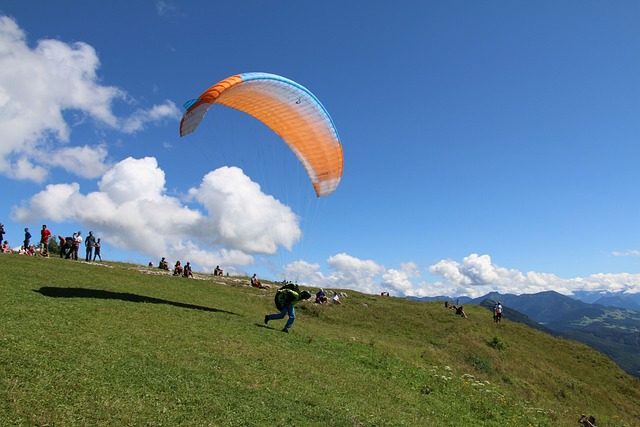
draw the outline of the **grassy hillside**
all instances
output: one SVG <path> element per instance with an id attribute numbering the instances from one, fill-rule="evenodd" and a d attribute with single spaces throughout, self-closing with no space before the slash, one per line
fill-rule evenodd
<path id="1" fill-rule="evenodd" d="M 502 295 L 495 293 L 490 294 L 494 301 L 499 300 L 505 304 L 506 310 L 510 307 L 522 313 L 506 312 L 505 318 L 526 324 L 557 336 L 562 336 L 586 344 L 609 357 L 628 373 L 640 379 L 640 312 L 592 303 L 586 303 L 552 291 L 533 294 L 515 295 Z M 490 300 L 478 299 L 474 301 L 487 308 Z M 544 329 L 532 323 L 526 316 L 544 325 Z"/>
<path id="2" fill-rule="evenodd" d="M 586 346 L 553 337 L 508 320 L 495 326 L 488 311 L 478 306 L 464 306 L 469 318 L 463 319 L 441 305 L 349 292 L 343 306 L 319 306 L 306 302 L 297 309 L 298 319 L 289 335 L 280 331 L 285 321 L 262 323 L 265 314 L 273 311 L 273 292 L 246 287 L 247 278 L 199 276 L 191 280 L 160 274 L 157 269 L 116 263 L 88 263 L 0 254 L 0 417 L 6 425 L 33 425 L 261 426 L 265 425 L 358 426 L 476 425 L 489 426 L 574 426 L 580 413 L 594 414 L 600 426 L 640 425 L 640 381 L 624 373 L 609 359 Z"/>

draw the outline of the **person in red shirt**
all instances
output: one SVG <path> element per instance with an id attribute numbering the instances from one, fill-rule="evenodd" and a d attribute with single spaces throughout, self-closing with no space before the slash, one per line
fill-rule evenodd
<path id="1" fill-rule="evenodd" d="M 43 256 L 49 256 L 48 251 L 48 245 L 51 234 L 50 230 L 48 230 L 46 225 L 43 225 L 42 228 L 41 232 L 40 249 L 40 254 Z"/>

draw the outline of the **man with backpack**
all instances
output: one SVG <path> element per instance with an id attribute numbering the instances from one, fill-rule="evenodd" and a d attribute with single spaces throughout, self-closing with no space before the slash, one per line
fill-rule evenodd
<path id="1" fill-rule="evenodd" d="M 300 291 L 297 284 L 287 283 L 278 290 L 274 299 L 276 307 L 280 312 L 275 314 L 265 315 L 264 323 L 268 324 L 269 320 L 283 319 L 287 314 L 289 318 L 282 332 L 288 332 L 295 320 L 295 311 L 294 306 L 303 300 L 307 300 L 311 297 L 311 293 L 307 291 Z"/>
<path id="2" fill-rule="evenodd" d="M 494 319 L 495 323 L 500 323 L 501 321 L 503 309 L 503 307 L 500 302 L 496 302 L 496 303 L 494 306 Z"/>

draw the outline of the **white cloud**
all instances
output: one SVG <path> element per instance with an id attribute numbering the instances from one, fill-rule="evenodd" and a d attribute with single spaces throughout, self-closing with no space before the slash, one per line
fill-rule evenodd
<path id="1" fill-rule="evenodd" d="M 46 169 L 41 166 L 34 164 L 31 160 L 24 156 L 18 157 L 11 166 L 11 174 L 13 178 L 21 180 L 26 180 L 30 179 L 37 182 L 42 182 L 46 177 L 48 173 Z M 0 160 L 0 164 L 2 164 L 3 160 Z"/>
<path id="2" fill-rule="evenodd" d="M 301 261 L 290 264 L 287 268 L 288 277 L 299 277 L 299 282 L 309 286 L 329 288 L 351 289 L 375 295 L 386 290 L 395 296 L 464 296 L 477 297 L 493 292 L 520 294 L 541 292 L 551 290 L 568 295 L 581 290 L 590 291 L 640 293 L 640 274 L 596 274 L 583 278 L 564 279 L 550 273 L 530 272 L 524 273 L 514 269 L 509 269 L 493 264 L 489 255 L 470 254 L 461 261 L 443 260 L 429 267 L 429 272 L 444 279 L 433 282 L 425 281 L 422 277 L 417 264 L 413 262 L 402 263 L 399 268 L 387 268 L 371 260 L 365 261 L 343 253 L 330 257 L 327 262 L 332 270 L 327 276 L 320 271 L 320 265 Z"/>
<path id="3" fill-rule="evenodd" d="M 181 115 L 179 108 L 171 101 L 167 100 L 164 104 L 158 105 L 154 105 L 151 109 L 147 110 L 140 109 L 130 116 L 122 121 L 122 130 L 126 133 L 134 133 L 143 130 L 146 124 L 151 123 L 158 123 L 168 119 L 180 119 Z"/>
<path id="4" fill-rule="evenodd" d="M 161 16 L 165 16 L 170 15 L 174 13 L 176 9 L 173 3 L 169 1 L 161 0 L 155 2 L 157 12 Z"/>
<path id="5" fill-rule="evenodd" d="M 269 254 L 275 254 L 279 245 L 289 249 L 300 239 L 302 234 L 298 224 L 299 220 L 290 208 L 282 204 L 274 198 L 261 192 L 259 184 L 251 181 L 238 167 L 223 167 L 205 175 L 200 187 L 189 189 L 190 196 L 204 206 L 209 213 L 208 218 L 202 225 L 211 232 L 211 243 L 222 241 L 230 247 L 247 252 Z"/>
<path id="6" fill-rule="evenodd" d="M 636 257 L 640 257 L 640 250 L 626 250 L 621 252 L 617 251 L 613 252 L 612 253 L 613 256 L 622 257 L 629 256 Z"/>
<path id="7" fill-rule="evenodd" d="M 342 253 L 330 257 L 327 261 L 329 265 L 334 271 L 329 277 L 333 283 L 330 287 L 342 287 L 361 290 L 367 293 L 379 293 L 380 285 L 376 283 L 376 278 L 384 272 L 384 267 L 372 260 L 362 260 L 346 254 Z"/>
<path id="8" fill-rule="evenodd" d="M 510 270 L 494 265 L 488 255 L 483 255 L 471 254 L 463 259 L 462 263 L 450 260 L 443 260 L 432 266 L 428 269 L 431 273 L 442 277 L 448 282 L 458 286 L 466 291 L 476 293 L 488 289 L 500 292 L 504 292 L 519 286 L 525 287 L 527 281 L 524 275 L 520 272 L 516 270 Z M 526 287 L 530 291 L 533 283 L 529 283 Z"/>
<path id="9" fill-rule="evenodd" d="M 483 255 L 471 254 L 460 263 L 452 260 L 443 260 L 428 268 L 430 272 L 445 279 L 440 285 L 444 295 L 467 295 L 473 297 L 477 297 L 492 291 L 517 294 L 534 293 L 550 290 L 569 295 L 576 291 L 602 291 L 617 292 L 621 291 L 632 292 L 640 292 L 640 274 L 596 274 L 583 278 L 562 278 L 550 273 L 530 272 L 524 273 L 517 270 L 510 270 L 493 264 L 489 255 Z"/>
<path id="10" fill-rule="evenodd" d="M 416 263 L 412 262 L 402 263 L 400 269 L 390 269 L 385 271 L 382 275 L 382 284 L 386 292 L 398 295 L 411 295 L 415 286 L 413 281 L 410 279 L 419 278 L 420 274 Z"/>
<path id="11" fill-rule="evenodd" d="M 108 167 L 107 161 L 108 149 L 103 145 L 99 145 L 94 147 L 86 145 L 81 147 L 67 147 L 54 150 L 48 153 L 34 154 L 34 158 L 36 158 L 43 164 L 59 167 L 82 178 L 94 179 L 99 177 L 107 171 Z"/>
<path id="12" fill-rule="evenodd" d="M 316 263 L 312 263 L 303 260 L 299 260 L 288 264 L 285 268 L 284 277 L 291 280 L 295 280 L 302 284 L 305 284 L 309 286 L 315 286 L 322 287 L 327 286 L 328 281 L 325 280 L 325 276 L 320 271 L 320 265 Z"/>
<path id="13" fill-rule="evenodd" d="M 305 261 L 298 261 L 287 266 L 286 271 L 288 277 L 293 277 L 298 278 L 299 283 L 320 288 L 354 289 L 365 293 L 376 294 L 384 290 L 388 290 L 379 280 L 381 276 L 385 271 L 383 266 L 371 260 L 362 260 L 347 254 L 341 253 L 330 257 L 327 262 L 332 271 L 327 275 L 320 273 L 320 264 L 312 264 Z"/>
<path id="14" fill-rule="evenodd" d="M 71 128 L 64 115 L 70 111 L 78 115 L 80 123 L 87 117 L 108 128 L 128 133 L 139 131 L 147 124 L 180 117 L 179 111 L 173 102 L 167 101 L 163 104 L 154 106 L 147 110 L 140 109 L 127 118 L 120 118 L 115 115 L 112 108 L 115 101 L 127 101 L 127 94 L 121 89 L 101 84 L 97 71 L 101 63 L 93 46 L 80 42 L 68 44 L 57 40 L 40 40 L 33 49 L 29 47 L 24 33 L 13 19 L 0 15 L 0 136 L 0 173 L 14 179 L 41 182 L 46 179 L 50 167 L 61 167 L 84 178 L 94 178 L 101 175 L 108 167 L 106 163 L 107 151 L 105 146 L 92 146 L 74 147 L 70 141 Z M 69 168 L 68 157 L 77 160 L 75 167 Z M 81 160 L 84 166 L 78 166 Z"/>
<path id="15" fill-rule="evenodd" d="M 141 159 L 128 158 L 116 164 L 104 174 L 98 184 L 99 191 L 83 194 L 78 183 L 49 185 L 22 206 L 13 208 L 13 218 L 20 222 L 31 222 L 42 219 L 58 222 L 77 222 L 89 229 L 95 230 L 113 246 L 157 258 L 164 256 L 190 262 L 209 271 L 216 265 L 248 266 L 254 262 L 253 254 L 272 254 L 280 247 L 290 247 L 301 235 L 298 220 L 289 208 L 267 195 L 239 169 L 225 167 L 207 174 L 199 187 L 189 190 L 192 199 L 200 202 L 206 213 L 187 206 L 177 198 L 168 196 L 165 189 L 165 173 L 158 166 L 155 158 L 149 157 Z"/>

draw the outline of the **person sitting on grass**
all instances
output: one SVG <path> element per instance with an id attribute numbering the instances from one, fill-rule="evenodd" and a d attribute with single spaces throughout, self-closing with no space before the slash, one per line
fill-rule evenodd
<path id="1" fill-rule="evenodd" d="M 340 300 L 339 296 L 337 292 L 334 292 L 333 295 L 332 300 L 333 304 L 341 305 L 343 303 Z"/>
<path id="2" fill-rule="evenodd" d="M 1 250 L 2 253 L 11 253 L 11 249 L 9 245 L 7 240 L 5 240 L 2 245 Z"/>
<path id="3" fill-rule="evenodd" d="M 177 261 L 174 267 L 173 274 L 175 276 L 181 276 L 183 273 L 183 268 L 181 265 L 180 261 Z"/>
<path id="4" fill-rule="evenodd" d="M 192 269 L 190 265 L 190 262 L 187 262 L 184 267 L 183 277 L 189 278 L 189 277 L 193 278 Z"/>
<path id="5" fill-rule="evenodd" d="M 166 261 L 165 257 L 161 257 L 163 258 L 160 260 L 158 268 L 165 270 L 169 270 L 169 266 L 167 261 Z"/>
<path id="6" fill-rule="evenodd" d="M 265 285 L 264 285 L 258 280 L 257 275 L 255 272 L 251 279 L 251 286 L 261 289 L 269 289 L 270 287 L 271 286 Z"/>
<path id="7" fill-rule="evenodd" d="M 587 417 L 585 414 L 581 414 L 580 419 L 579 417 L 578 423 L 582 424 L 585 427 L 596 427 L 596 421 L 595 417 L 591 416 Z"/>
<path id="8" fill-rule="evenodd" d="M 467 316 L 463 309 L 464 308 L 462 305 L 457 307 L 454 306 L 456 311 L 455 315 L 460 315 L 464 318 L 467 318 Z"/>
<path id="9" fill-rule="evenodd" d="M 322 288 L 316 293 L 316 297 L 315 302 L 319 304 L 323 304 L 328 302 L 328 299 L 326 294 Z"/>

